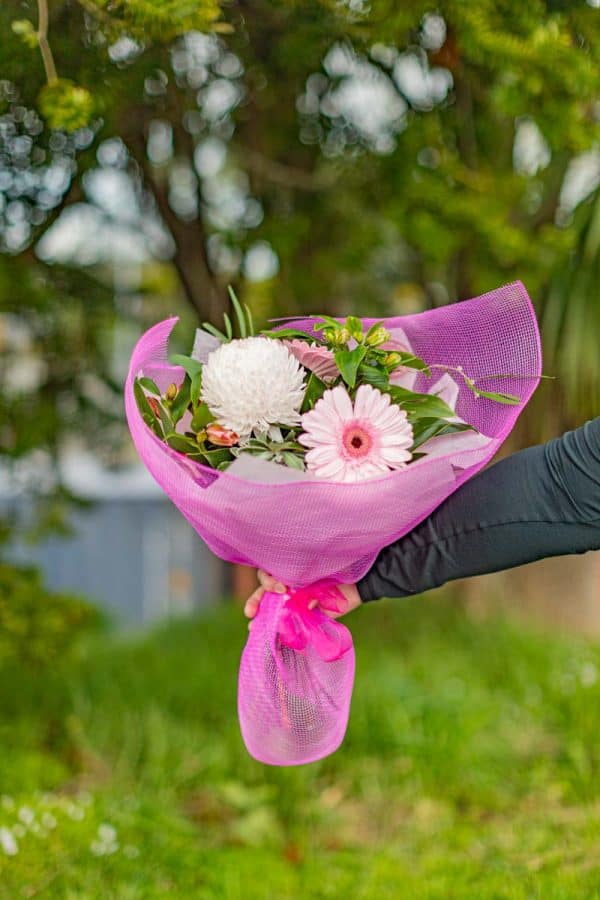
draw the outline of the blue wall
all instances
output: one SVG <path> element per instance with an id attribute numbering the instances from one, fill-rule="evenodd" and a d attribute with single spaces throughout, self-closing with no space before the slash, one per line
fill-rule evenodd
<path id="1" fill-rule="evenodd" d="M 72 515 L 73 537 L 52 537 L 34 547 L 20 546 L 12 556 L 42 566 L 49 587 L 79 593 L 96 603 L 124 623 L 141 623 L 186 613 L 219 602 L 226 590 L 226 565 L 213 555 L 174 506 L 160 495 L 156 497 L 111 498 L 96 500 L 90 509 L 78 510 Z"/>

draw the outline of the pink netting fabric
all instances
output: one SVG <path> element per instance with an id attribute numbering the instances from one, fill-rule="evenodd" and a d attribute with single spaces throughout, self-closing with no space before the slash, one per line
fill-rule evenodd
<path id="1" fill-rule="evenodd" d="M 261 762 L 278 765 L 309 763 L 333 752 L 342 742 L 347 727 L 355 673 L 355 655 L 350 631 L 340 622 L 334 621 L 319 609 L 307 610 L 308 601 L 316 595 L 324 608 L 342 610 L 344 604 L 337 604 L 330 590 L 318 585 L 304 591 L 300 590 L 282 599 L 280 594 L 265 592 L 242 656 L 239 675 L 238 712 L 242 735 L 248 751 Z"/>
<path id="2" fill-rule="evenodd" d="M 353 584 L 369 570 L 381 548 L 405 535 L 494 456 L 538 384 L 541 371 L 541 350 L 535 313 L 523 284 L 516 282 L 476 298 L 418 314 L 385 319 L 386 328 L 428 362 L 453 367 L 461 365 L 483 390 L 516 394 L 522 399 L 518 406 L 503 405 L 475 396 L 459 381 L 456 413 L 490 439 L 482 445 L 464 450 L 458 440 L 455 449 L 375 479 L 345 485 L 302 476 L 278 483 L 259 461 L 247 460 L 244 478 L 230 470 L 218 472 L 188 459 L 165 445 L 146 426 L 137 410 L 132 387 L 134 378 L 141 373 L 154 379 L 161 388 L 183 379 L 182 369 L 167 362 L 167 343 L 176 318 L 159 323 L 142 336 L 133 351 L 125 392 L 126 416 L 137 451 L 154 478 L 211 549 L 225 560 L 263 568 L 295 591 L 322 580 Z M 316 660 L 312 637 L 302 650 L 282 644 L 279 624 L 283 601 L 280 595 L 262 605 L 244 652 L 240 674 L 240 718 L 247 747 L 255 757 L 269 763 L 290 764 L 310 761 L 333 751 L 342 739 L 347 719 L 355 664 L 351 644 L 338 660 Z M 293 325 L 312 334 L 313 318 L 296 320 Z M 429 379 L 419 374 L 413 389 L 426 392 Z M 318 630 L 317 613 L 306 613 L 314 631 Z M 341 676 L 340 660 L 345 660 L 345 674 Z M 362 319 L 368 327 L 375 319 Z"/>

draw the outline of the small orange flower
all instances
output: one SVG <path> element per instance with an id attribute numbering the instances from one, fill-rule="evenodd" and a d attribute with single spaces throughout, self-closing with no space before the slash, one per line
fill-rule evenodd
<path id="1" fill-rule="evenodd" d="M 227 447 L 235 445 L 239 440 L 239 435 L 233 431 L 222 426 L 216 423 L 210 423 L 206 428 L 207 437 L 214 445 Z"/>

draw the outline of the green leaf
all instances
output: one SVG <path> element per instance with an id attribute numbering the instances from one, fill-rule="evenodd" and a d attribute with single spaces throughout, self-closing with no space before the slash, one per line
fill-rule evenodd
<path id="1" fill-rule="evenodd" d="M 303 454 L 306 452 L 306 448 L 298 442 L 293 440 L 287 440 L 278 444 L 273 443 L 272 445 L 277 447 L 282 450 L 290 450 L 295 452 L 299 452 Z"/>
<path id="2" fill-rule="evenodd" d="M 320 321 L 319 321 L 313 325 L 314 330 L 321 330 L 329 326 L 336 328 L 336 329 L 342 327 L 342 323 L 338 321 L 338 320 L 326 315 L 322 315 L 318 317 Z"/>
<path id="3" fill-rule="evenodd" d="M 398 365 L 403 366 L 421 371 L 428 376 L 432 375 L 429 367 L 425 361 L 408 351 L 399 351 L 388 351 L 398 353 L 401 359 Z"/>
<path id="4" fill-rule="evenodd" d="M 208 464 L 214 468 L 225 461 L 230 462 L 233 460 L 233 456 L 228 448 L 219 448 L 212 450 L 205 450 L 201 451 L 202 455 Z"/>
<path id="5" fill-rule="evenodd" d="M 192 357 L 179 354 L 174 354 L 168 359 L 172 364 L 181 366 L 189 376 L 191 379 L 196 374 L 202 370 L 202 363 Z"/>
<path id="6" fill-rule="evenodd" d="M 374 334 L 377 329 L 385 325 L 384 320 L 379 321 L 375 322 L 370 326 L 364 337 L 365 342 L 372 334 Z M 388 352 L 390 351 L 385 351 Z"/>
<path id="7" fill-rule="evenodd" d="M 360 343 L 363 341 L 363 328 L 361 320 L 357 317 L 353 316 L 348 316 L 346 320 L 346 326 L 352 335 L 352 337 Z"/>
<path id="8" fill-rule="evenodd" d="M 254 331 L 254 324 L 252 314 L 250 309 L 247 303 L 244 303 L 244 307 L 247 315 L 248 326 L 248 330 L 249 334 L 253 336 L 255 332 Z"/>
<path id="9" fill-rule="evenodd" d="M 465 423 L 448 423 L 442 419 L 434 418 L 421 418 L 413 426 L 413 431 L 414 441 L 411 449 L 415 450 L 431 438 L 448 434 L 461 432 L 469 430 L 476 431 L 473 427 Z"/>
<path id="10" fill-rule="evenodd" d="M 161 391 L 153 380 L 147 377 L 139 377 L 137 380 L 140 385 L 146 390 L 150 393 L 160 397 L 161 395 Z"/>
<path id="11" fill-rule="evenodd" d="M 274 338 L 277 339 L 292 339 L 297 338 L 309 342 L 314 342 L 321 345 L 325 345 L 326 342 L 321 338 L 307 333 L 307 332 L 291 328 L 281 328 L 283 329 L 260 331 L 261 336 Z"/>
<path id="12" fill-rule="evenodd" d="M 215 417 L 204 402 L 200 402 L 194 411 L 191 423 L 191 428 L 193 432 L 199 432 L 207 425 L 214 421 Z"/>
<path id="13" fill-rule="evenodd" d="M 165 435 L 168 433 L 173 432 L 175 429 L 174 423 L 169 412 L 163 405 L 160 401 L 158 402 L 160 419 L 163 431 Z"/>
<path id="14" fill-rule="evenodd" d="M 323 395 L 327 388 L 327 384 L 317 377 L 315 373 L 311 373 L 308 380 L 306 389 L 300 411 L 302 413 L 306 412 L 314 407 L 316 403 Z"/>
<path id="15" fill-rule="evenodd" d="M 199 401 L 201 392 L 202 382 L 202 371 L 198 371 L 193 377 L 191 382 L 190 397 L 193 408 L 195 409 Z"/>
<path id="16" fill-rule="evenodd" d="M 171 414 L 173 421 L 175 424 L 180 421 L 187 409 L 190 402 L 190 390 L 191 382 L 187 372 L 184 380 L 175 398 L 172 403 L 171 410 Z"/>
<path id="17" fill-rule="evenodd" d="M 456 415 L 454 410 L 450 407 L 439 397 L 433 394 L 425 394 L 411 391 L 400 386 L 394 385 L 390 385 L 387 391 L 395 402 L 404 409 L 405 409 L 410 418 L 428 417 L 445 418 L 452 418 Z"/>
<path id="18" fill-rule="evenodd" d="M 194 440 L 177 433 L 172 432 L 165 435 L 165 442 L 173 449 L 186 454 L 193 453 L 197 453 L 199 449 L 198 445 Z"/>
<path id="19" fill-rule="evenodd" d="M 157 418 L 153 415 L 143 414 L 143 419 L 146 425 L 148 425 L 155 434 L 162 440 L 164 439 L 164 434 L 160 424 Z"/>
<path id="20" fill-rule="evenodd" d="M 358 368 L 364 357 L 367 351 L 365 346 L 360 345 L 352 350 L 337 350 L 334 355 L 335 361 L 341 373 L 343 379 L 348 386 L 352 388 L 355 386 Z"/>
<path id="21" fill-rule="evenodd" d="M 223 315 L 226 330 L 227 340 L 232 340 L 233 336 L 233 331 L 232 324 L 230 318 L 226 312 L 224 312 Z"/>
<path id="22" fill-rule="evenodd" d="M 133 387 L 135 400 L 144 421 L 159 438 L 163 439 L 164 435 L 161 426 L 154 413 L 150 405 L 142 387 L 138 379 L 135 379 Z"/>
<path id="23" fill-rule="evenodd" d="M 515 395 L 499 392 L 500 393 L 484 391 L 474 386 L 472 389 L 476 397 L 481 397 L 492 400 L 498 403 L 506 405 L 517 405 L 521 403 L 521 399 Z"/>
<path id="24" fill-rule="evenodd" d="M 383 391 L 387 390 L 389 383 L 389 377 L 387 371 L 382 368 L 362 362 L 359 366 L 358 371 L 358 380 L 362 383 L 369 384 Z"/>
<path id="25" fill-rule="evenodd" d="M 273 455 L 271 449 L 262 450 L 250 449 L 246 447 L 243 452 L 261 459 L 271 460 Z"/>
<path id="26" fill-rule="evenodd" d="M 305 466 L 303 461 L 301 457 L 293 453 L 287 451 L 283 451 L 281 455 L 286 465 L 297 470 L 304 471 Z"/>
<path id="27" fill-rule="evenodd" d="M 133 385 L 134 395 L 139 410 L 142 415 L 149 414 L 154 415 L 152 410 L 149 404 L 145 393 L 138 378 L 136 378 Z"/>
<path id="28" fill-rule="evenodd" d="M 238 299 L 232 286 L 229 284 L 228 289 L 229 295 L 236 315 L 240 336 L 244 339 L 247 335 L 247 331 L 246 320 Z"/>
<path id="29" fill-rule="evenodd" d="M 202 328 L 222 342 L 227 342 L 227 336 L 209 322 L 202 322 Z"/>

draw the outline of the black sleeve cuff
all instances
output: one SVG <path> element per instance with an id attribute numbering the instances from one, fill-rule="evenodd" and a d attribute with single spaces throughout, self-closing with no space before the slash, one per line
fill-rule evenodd
<path id="1" fill-rule="evenodd" d="M 371 576 L 371 572 L 369 572 L 355 584 L 359 595 L 363 603 L 369 602 L 380 598 L 380 594 L 377 590 L 374 580 Z"/>

